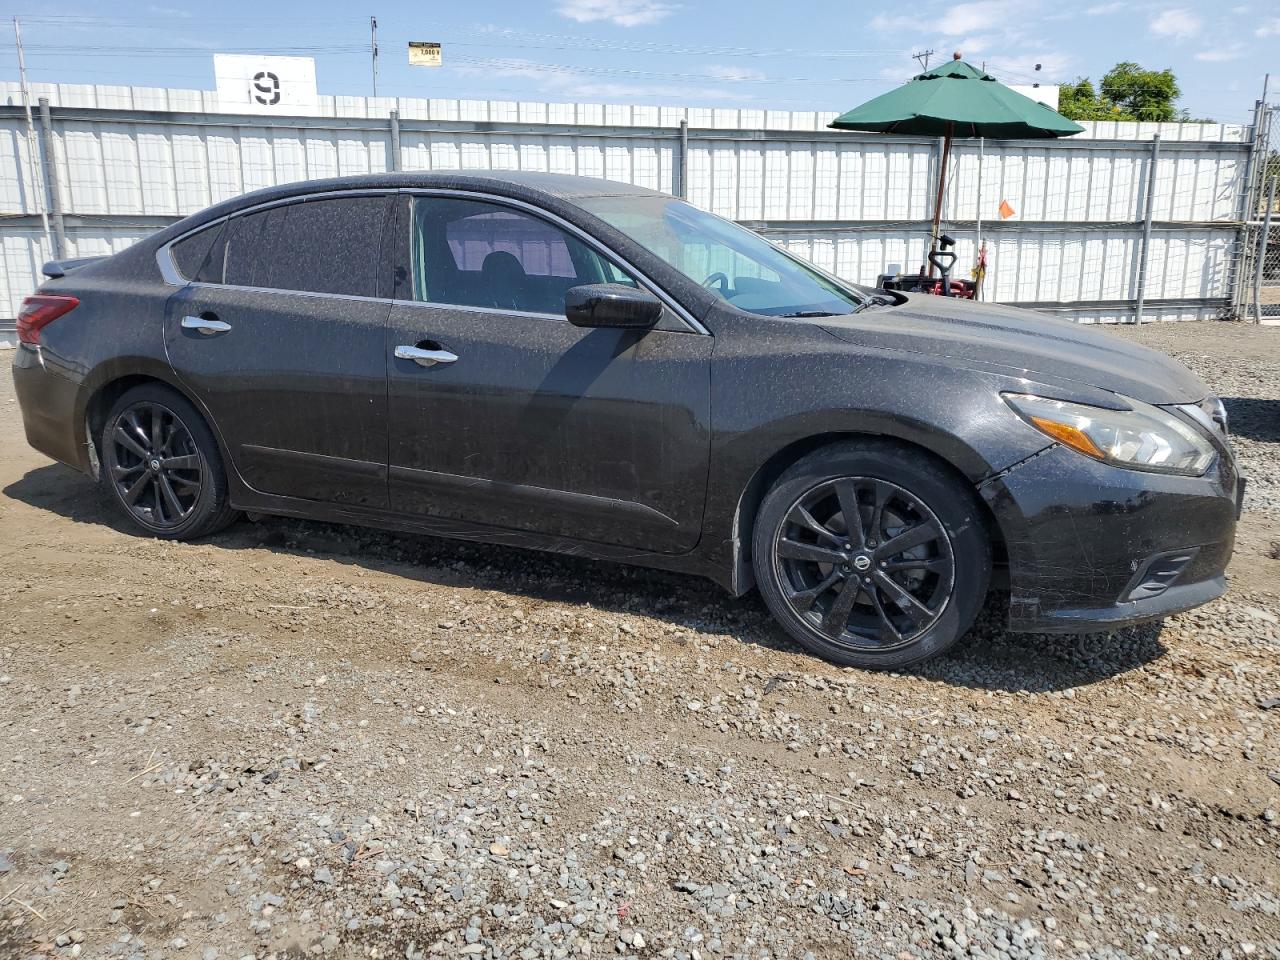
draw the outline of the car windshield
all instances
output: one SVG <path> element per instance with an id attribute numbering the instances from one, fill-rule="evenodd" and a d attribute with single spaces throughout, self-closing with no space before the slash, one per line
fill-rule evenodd
<path id="1" fill-rule="evenodd" d="M 858 307 L 863 297 L 835 283 L 751 231 L 676 199 L 658 196 L 607 196 L 580 199 L 578 205 L 628 236 L 686 276 L 701 284 L 743 311 L 772 316 L 819 316 L 848 314 Z"/>

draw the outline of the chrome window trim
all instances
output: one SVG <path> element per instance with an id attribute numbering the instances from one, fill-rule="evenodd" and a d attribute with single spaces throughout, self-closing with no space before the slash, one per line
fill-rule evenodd
<path id="1" fill-rule="evenodd" d="M 518 199 L 473 190 L 438 187 L 391 187 L 385 188 L 354 188 L 297 194 L 264 202 L 230 212 L 180 234 L 157 249 L 156 260 L 164 282 L 169 285 L 242 290 L 250 292 L 290 294 L 310 297 L 404 304 L 455 310 L 567 321 L 563 315 L 538 312 L 419 301 L 201 282 L 185 279 L 178 270 L 171 251 L 173 245 L 201 231 L 212 228 L 232 218 L 276 207 L 309 200 L 341 197 L 397 195 L 458 197 L 514 207 L 542 218 L 565 230 L 630 273 L 660 299 L 690 331 L 698 335 L 711 336 L 710 331 L 649 276 L 585 231 L 549 210 Z"/>
<path id="2" fill-rule="evenodd" d="M 256 293 L 296 296 L 319 299 L 336 299 L 340 300 L 389 304 L 404 302 L 388 298 L 287 289 L 191 281 L 183 280 L 181 285 L 198 289 L 233 290 Z"/>
<path id="3" fill-rule="evenodd" d="M 518 310 L 509 308 L 476 306 L 472 305 L 441 303 L 428 301 L 404 300 L 390 300 L 399 306 L 423 309 L 436 309 L 444 311 L 484 314 L 495 314 L 507 316 L 536 319 L 552 320 L 564 323 L 568 322 L 566 316 L 562 314 Z"/>
<path id="4" fill-rule="evenodd" d="M 567 322 L 564 314 L 555 314 L 514 310 L 502 308 L 403 300 L 390 298 L 273 288 L 189 281 L 184 281 L 182 285 L 199 289 L 234 290 L 258 294 L 267 294 L 374 303 L 475 313 L 494 314 Z"/>

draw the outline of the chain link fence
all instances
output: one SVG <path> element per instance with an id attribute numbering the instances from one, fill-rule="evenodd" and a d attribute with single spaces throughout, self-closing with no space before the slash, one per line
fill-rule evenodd
<path id="1" fill-rule="evenodd" d="M 1245 197 L 1242 270 L 1239 286 L 1242 319 L 1280 325 L 1280 104 L 1259 102 L 1256 111 L 1256 135 L 1251 164 L 1252 172 Z"/>

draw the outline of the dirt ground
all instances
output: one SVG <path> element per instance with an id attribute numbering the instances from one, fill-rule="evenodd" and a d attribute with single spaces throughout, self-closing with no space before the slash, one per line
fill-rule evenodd
<path id="1" fill-rule="evenodd" d="M 1280 329 L 1196 322 L 1118 331 L 1179 356 L 1228 399 L 1243 463 L 1254 478 L 1225 599 L 1159 624 L 1095 637 L 1010 636 L 1000 628 L 998 600 L 955 652 L 916 671 L 884 675 L 838 669 L 804 655 L 780 634 L 755 596 L 733 600 L 708 583 L 570 558 L 287 520 L 246 521 L 204 543 L 170 544 L 135 536 L 86 479 L 25 446 L 5 353 L 0 399 L 0 957 L 521 957 L 613 956 L 642 957 L 1280 957 L 1280 333 Z"/>

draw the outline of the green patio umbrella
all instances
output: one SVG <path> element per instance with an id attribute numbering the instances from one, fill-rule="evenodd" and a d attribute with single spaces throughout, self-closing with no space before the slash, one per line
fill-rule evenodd
<path id="1" fill-rule="evenodd" d="M 944 143 L 934 213 L 931 246 L 936 244 L 952 137 L 1004 139 L 1055 138 L 1083 132 L 1083 128 L 1052 109 L 1006 87 L 988 74 L 963 61 L 957 52 L 951 62 L 920 74 L 904 85 L 839 116 L 829 124 L 830 128 L 908 135 L 944 137 Z"/>

